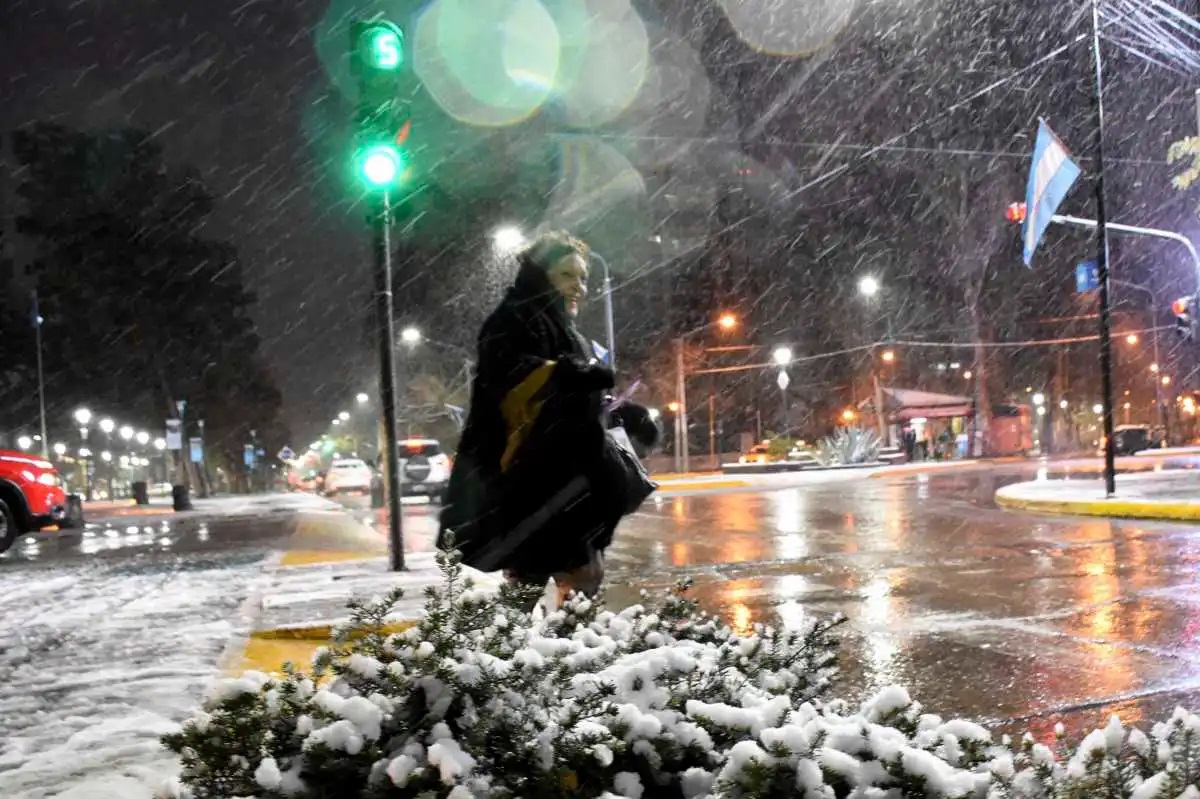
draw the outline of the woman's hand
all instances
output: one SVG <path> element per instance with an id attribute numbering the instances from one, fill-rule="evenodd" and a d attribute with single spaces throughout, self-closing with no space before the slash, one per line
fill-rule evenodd
<path id="1" fill-rule="evenodd" d="M 588 362 L 579 357 L 563 358 L 559 363 L 555 382 L 564 392 L 584 394 L 610 389 L 615 386 L 615 375 L 611 369 L 596 361 Z"/>

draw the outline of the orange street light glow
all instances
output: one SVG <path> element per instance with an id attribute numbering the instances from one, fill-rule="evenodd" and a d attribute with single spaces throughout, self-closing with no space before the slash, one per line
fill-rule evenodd
<path id="1" fill-rule="evenodd" d="M 667 408 L 670 412 L 675 413 L 679 411 L 680 406 L 678 402 L 672 401 L 667 404 Z"/>
<path id="2" fill-rule="evenodd" d="M 855 410 L 848 408 L 842 412 L 842 419 L 846 421 L 853 421 L 856 416 Z"/>
<path id="3" fill-rule="evenodd" d="M 895 359 L 895 353 L 890 350 L 885 350 L 881 355 L 882 360 L 887 363 L 892 363 Z"/>
<path id="4" fill-rule="evenodd" d="M 720 316 L 718 320 L 718 325 L 724 330 L 731 330 L 737 326 L 738 322 L 737 317 L 731 313 L 725 313 Z"/>
<path id="5" fill-rule="evenodd" d="M 1139 338 L 1137 334 L 1131 333 L 1126 336 L 1127 343 L 1131 345 L 1135 345 L 1139 342 Z"/>

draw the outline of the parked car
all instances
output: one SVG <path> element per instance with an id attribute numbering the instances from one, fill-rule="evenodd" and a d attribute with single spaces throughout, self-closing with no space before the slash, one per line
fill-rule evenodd
<path id="1" fill-rule="evenodd" d="M 323 485 L 323 493 L 328 496 L 350 493 L 357 493 L 366 494 L 370 492 L 373 477 L 371 468 L 363 461 L 357 458 L 346 458 L 334 461 L 325 474 Z"/>
<path id="2" fill-rule="evenodd" d="M 65 482 L 51 463 L 39 457 L 16 451 L 0 450 L 0 552 L 7 550 L 19 536 L 53 526 L 68 527 L 82 526 L 82 506 L 77 497 L 67 497 Z"/>
<path id="3" fill-rule="evenodd" d="M 451 468 L 451 459 L 442 450 L 440 443 L 433 439 L 408 439 L 399 442 L 399 457 L 402 477 L 401 486 L 401 495 L 412 495 L 427 496 L 433 501 L 441 501 L 447 489 Z"/>

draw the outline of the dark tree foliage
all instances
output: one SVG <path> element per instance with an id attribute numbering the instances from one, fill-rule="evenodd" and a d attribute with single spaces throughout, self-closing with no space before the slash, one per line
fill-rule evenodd
<path id="1" fill-rule="evenodd" d="M 57 425 L 76 404 L 153 426 L 172 413 L 176 400 L 187 400 L 190 419 L 205 419 L 209 450 L 235 464 L 252 428 L 267 444 L 283 443 L 276 418 L 281 397 L 258 355 L 259 339 L 249 315 L 254 296 L 243 284 L 243 267 L 233 245 L 212 237 L 206 226 L 215 201 L 194 170 L 169 166 L 153 136 L 138 130 L 83 132 L 45 123 L 17 131 L 13 144 L 22 179 L 19 190 L 24 207 L 17 229 L 34 244 L 33 276 L 40 292 L 50 419 Z"/>

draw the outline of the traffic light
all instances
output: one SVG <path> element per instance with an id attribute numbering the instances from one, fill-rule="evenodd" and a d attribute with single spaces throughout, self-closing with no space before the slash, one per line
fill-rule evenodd
<path id="1" fill-rule="evenodd" d="M 1005 217 L 1007 221 L 1017 223 L 1023 223 L 1026 218 L 1026 203 L 1022 202 L 1016 202 L 1007 206 L 1005 210 Z"/>
<path id="2" fill-rule="evenodd" d="M 1192 340 L 1194 336 L 1195 312 L 1196 300 L 1195 296 L 1187 296 L 1176 299 L 1172 304 L 1171 309 L 1175 319 L 1175 330 L 1177 334 L 1186 340 Z"/>
<path id="3" fill-rule="evenodd" d="M 397 97 L 399 77 L 405 62 L 404 36 L 400 28 L 390 21 L 379 19 L 371 21 L 356 21 L 351 24 L 350 37 L 352 67 L 357 81 L 359 96 L 357 115 L 355 166 L 358 177 L 369 190 L 385 190 L 397 186 L 402 180 L 407 167 L 407 158 L 402 146 L 408 134 L 410 123 Z"/>

